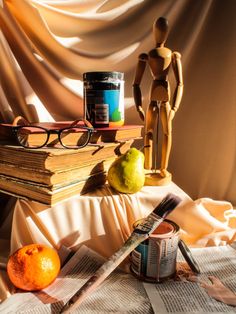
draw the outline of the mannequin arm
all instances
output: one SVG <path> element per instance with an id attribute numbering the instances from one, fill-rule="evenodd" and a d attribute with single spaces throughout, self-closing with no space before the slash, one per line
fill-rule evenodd
<path id="1" fill-rule="evenodd" d="M 147 54 L 144 54 L 144 53 L 139 56 L 139 60 L 136 69 L 135 78 L 133 84 L 133 93 L 135 105 L 141 119 L 144 121 L 145 114 L 142 108 L 142 96 L 140 86 L 141 81 L 146 67 L 146 63 L 148 58 Z"/>
<path id="2" fill-rule="evenodd" d="M 180 53 L 176 52 L 173 52 L 172 57 L 172 63 L 173 69 L 177 84 L 176 88 L 173 95 L 172 106 L 172 110 L 174 110 L 176 112 L 178 110 L 182 97 L 184 84 L 183 86 L 182 66 L 181 63 L 181 57 Z"/>

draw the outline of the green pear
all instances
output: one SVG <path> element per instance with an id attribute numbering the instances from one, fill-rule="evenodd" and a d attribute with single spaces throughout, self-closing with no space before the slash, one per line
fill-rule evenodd
<path id="1" fill-rule="evenodd" d="M 130 148 L 127 152 L 119 157 L 113 162 L 108 171 L 108 182 L 113 188 L 119 192 L 129 194 L 138 192 L 143 186 L 145 181 L 144 164 L 144 154 L 135 148 Z"/>

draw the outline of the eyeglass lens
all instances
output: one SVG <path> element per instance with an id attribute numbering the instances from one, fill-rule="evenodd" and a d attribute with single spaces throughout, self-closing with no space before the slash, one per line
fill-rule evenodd
<path id="1" fill-rule="evenodd" d="M 62 145 L 68 148 L 73 148 L 86 146 L 88 142 L 90 137 L 90 135 L 89 130 L 76 127 L 73 128 L 70 128 L 62 130 L 60 134 L 60 138 Z"/>
<path id="2" fill-rule="evenodd" d="M 25 147 L 28 148 L 38 148 L 43 146 L 46 144 L 48 136 L 47 131 L 41 128 L 28 126 L 24 126 L 26 127 L 21 127 L 21 128 L 17 130 L 17 138 L 20 144 Z"/>

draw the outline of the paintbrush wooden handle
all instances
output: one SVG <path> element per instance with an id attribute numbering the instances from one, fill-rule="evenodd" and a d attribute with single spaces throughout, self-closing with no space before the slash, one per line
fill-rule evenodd
<path id="1" fill-rule="evenodd" d="M 135 248 L 143 241 L 148 238 L 148 234 L 137 234 L 133 232 L 126 242 L 124 244 L 121 249 L 111 256 L 95 273 L 73 296 L 69 301 L 65 304 L 60 313 L 70 313 L 77 307 L 81 304 L 83 300 L 99 286 L 109 275 L 133 250 Z"/>
<path id="2" fill-rule="evenodd" d="M 168 214 L 177 206 L 181 199 L 176 196 L 172 194 L 168 194 L 162 201 L 154 210 L 151 214 L 142 221 L 140 225 L 137 226 L 131 235 L 120 249 L 107 260 L 83 286 L 71 297 L 69 301 L 65 304 L 60 313 L 71 313 L 77 306 L 81 304 L 84 299 L 99 286 L 120 263 L 142 242 L 149 237 L 152 232 L 157 228 Z"/>

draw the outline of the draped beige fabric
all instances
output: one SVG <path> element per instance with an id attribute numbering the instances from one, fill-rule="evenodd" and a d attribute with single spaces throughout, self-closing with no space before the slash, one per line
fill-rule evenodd
<path id="1" fill-rule="evenodd" d="M 3 0 L 0 8 L 1 42 L 1 60 L 0 117 L 2 121 L 11 122 L 14 115 L 24 115 L 31 121 L 62 120 L 75 119 L 84 115 L 82 93 L 82 72 L 97 70 L 116 70 L 125 72 L 125 123 L 141 123 L 135 110 L 132 95 L 132 82 L 138 55 L 153 48 L 152 23 L 159 16 L 167 16 L 170 26 L 170 33 L 166 44 L 170 49 L 181 52 L 184 78 L 184 93 L 182 101 L 173 123 L 173 144 L 169 169 L 173 175 L 173 180 L 194 199 L 201 197 L 209 197 L 219 200 L 226 200 L 236 205 L 236 107 L 235 94 L 236 72 L 235 60 L 236 50 L 235 0 L 103 0 L 98 1 L 70 0 L 66 1 L 41 0 Z M 147 68 L 142 82 L 143 108 L 148 105 L 148 95 L 151 84 L 151 76 Z M 174 82 L 172 72 L 169 78 L 172 86 Z"/>
<path id="2" fill-rule="evenodd" d="M 139 192 L 135 194 L 124 194 L 118 193 L 114 194 L 108 185 L 94 191 L 83 196 L 76 196 L 59 203 L 52 207 L 27 200 L 19 200 L 15 203 L 12 223 L 11 242 L 10 250 L 13 252 L 20 247 L 32 243 L 43 243 L 58 249 L 62 244 L 74 250 L 83 243 L 98 252 L 103 256 L 108 257 L 115 253 L 127 239 L 133 230 L 133 223 L 139 219 L 146 217 L 163 198 L 166 194 L 171 192 L 181 197 L 182 201 L 180 205 L 167 217 L 177 223 L 180 228 L 180 237 L 189 245 L 199 247 L 225 245 L 236 241 L 236 214 L 229 202 L 221 201 L 217 201 L 207 198 L 203 198 L 196 201 L 191 200 L 188 195 L 172 182 L 169 186 L 154 187 L 146 186 Z"/>

